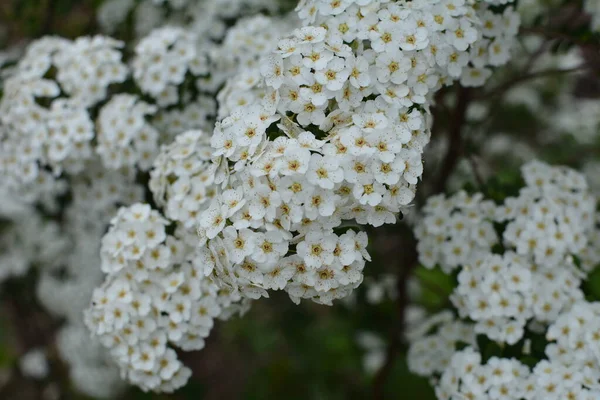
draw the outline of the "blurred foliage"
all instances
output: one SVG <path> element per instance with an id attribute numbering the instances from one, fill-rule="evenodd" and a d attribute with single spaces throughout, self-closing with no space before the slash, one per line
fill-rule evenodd
<path id="1" fill-rule="evenodd" d="M 18 43 L 24 39 L 35 38 L 50 34 L 73 38 L 85 34 L 95 33 L 96 29 L 95 10 L 102 2 L 102 0 L 1 0 L 0 5 L 0 26 L 4 32 L 0 32 L 0 45 L 9 45 Z"/>

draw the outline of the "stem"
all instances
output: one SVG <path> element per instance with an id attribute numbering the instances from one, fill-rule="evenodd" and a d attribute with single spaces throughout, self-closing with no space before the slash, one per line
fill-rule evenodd
<path id="1" fill-rule="evenodd" d="M 552 69 L 534 72 L 518 76 L 511 80 L 492 89 L 488 92 L 474 97 L 476 99 L 480 99 L 491 98 L 503 94 L 515 86 L 522 82 L 539 78 L 576 72 L 584 71 L 590 67 L 585 64 L 573 68 L 565 69 Z"/>
<path id="2" fill-rule="evenodd" d="M 480 189 L 484 187 L 485 183 L 485 182 L 480 172 L 478 167 L 477 162 L 473 156 L 472 155 L 468 157 L 468 158 L 473 174 Z"/>
<path id="3" fill-rule="evenodd" d="M 549 31 L 542 28 L 530 28 L 532 27 L 524 28 L 526 27 L 520 29 L 520 33 L 524 35 L 538 35 L 543 36 L 547 38 L 564 40 L 578 45 L 583 46 L 593 45 L 595 43 L 591 41 L 581 40 L 576 38 L 568 34 L 554 31 Z"/>
<path id="4" fill-rule="evenodd" d="M 434 188 L 434 193 L 440 193 L 444 191 L 448 180 L 451 174 L 454 170 L 463 151 L 463 146 L 461 132 L 466 119 L 466 113 L 471 97 L 470 89 L 462 87 L 458 87 L 457 103 L 453 115 L 450 128 L 448 132 L 448 151 L 443 161 L 437 182 Z"/>
<path id="5" fill-rule="evenodd" d="M 396 317 L 390 333 L 389 343 L 387 349 L 384 363 L 374 376 L 372 399 L 377 400 L 385 399 L 385 385 L 393 369 L 396 358 L 400 351 L 402 346 L 402 339 L 405 328 L 405 315 L 406 308 L 409 302 L 408 293 L 408 280 L 418 261 L 418 254 L 416 250 L 416 242 L 410 231 L 403 238 L 405 243 L 399 244 L 398 248 L 408 249 L 399 260 L 398 266 L 399 270 L 396 285 L 398 296 L 396 300 Z"/>

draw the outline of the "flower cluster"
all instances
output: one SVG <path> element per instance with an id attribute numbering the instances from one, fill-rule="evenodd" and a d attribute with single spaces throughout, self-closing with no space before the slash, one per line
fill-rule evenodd
<path id="1" fill-rule="evenodd" d="M 582 175 L 568 168 L 550 166 L 538 161 L 531 161 L 521 168 L 524 184 L 515 197 L 508 197 L 498 204 L 484 199 L 482 194 L 468 195 L 463 191 L 449 198 L 442 195 L 431 198 L 424 209 L 424 216 L 414 231 L 418 239 L 419 261 L 428 268 L 439 266 L 446 274 L 458 269 L 456 288 L 450 298 L 459 315 L 478 336 L 478 340 L 448 343 L 444 357 L 434 354 L 432 341 L 437 340 L 438 334 L 431 334 L 432 328 L 427 326 L 413 339 L 409 353 L 410 369 L 420 375 L 432 377 L 438 399 L 479 398 L 559 399 L 596 397 L 600 371 L 594 334 L 598 329 L 592 322 L 598 313 L 597 306 L 585 302 L 581 282 L 600 260 L 596 246 L 598 234 L 595 218 L 596 199 L 592 196 Z M 480 338 L 512 348 L 510 356 L 502 354 L 484 358 Z M 537 363 L 532 369 L 521 361 L 516 355 L 533 358 Z M 545 332 L 545 341 L 543 353 L 537 354 L 540 344 L 532 345 Z M 457 351 L 466 344 L 471 347 Z"/>
<path id="2" fill-rule="evenodd" d="M 512 344 L 518 342 L 523 336 L 526 323 L 532 319 L 543 322 L 552 321 L 563 311 L 582 298 L 583 294 L 579 288 L 580 278 L 600 260 L 594 252 L 585 252 L 594 231 L 595 200 L 588 191 L 585 180 L 581 174 L 569 169 L 549 166 L 536 160 L 523 166 L 522 171 L 525 184 L 517 197 L 508 197 L 500 206 L 484 199 L 482 194 L 470 196 L 463 191 L 447 199 L 442 195 L 431 198 L 424 209 L 423 221 L 414 229 L 418 240 L 419 260 L 427 267 L 440 266 L 447 274 L 459 267 L 458 284 L 451 299 L 461 316 L 476 322 L 475 330 L 495 340 Z M 579 269 L 572 255 L 581 256 Z"/>
<path id="3" fill-rule="evenodd" d="M 551 120 L 553 129 L 559 134 L 571 134 L 579 143 L 586 144 L 590 144 L 598 140 L 600 129 L 600 117 L 597 112 L 600 105 L 600 99 L 580 99 L 574 100 L 564 96 L 560 101 L 560 107 Z"/>
<path id="4" fill-rule="evenodd" d="M 159 132 L 146 121 L 146 116 L 155 112 L 157 108 L 139 100 L 134 95 L 120 94 L 115 96 L 100 110 L 97 122 L 97 151 L 106 167 L 110 169 L 118 169 L 126 166 L 132 168 L 136 166 L 143 170 L 149 169 L 158 151 Z"/>
<path id="5" fill-rule="evenodd" d="M 239 297 L 222 290 L 204 276 L 204 268 L 188 261 L 194 252 L 189 250 L 184 242 L 175 236 L 167 235 L 166 228 L 169 222 L 149 206 L 137 203 L 127 208 L 121 208 L 113 219 L 108 234 L 103 237 L 101 250 L 102 270 L 108 275 L 102 287 L 94 291 L 91 308 L 85 311 L 86 324 L 107 348 L 120 367 L 123 377 L 145 390 L 170 392 L 184 385 L 192 373 L 180 362 L 170 343 L 186 351 L 202 349 L 216 317 L 222 316 Z"/>
<path id="6" fill-rule="evenodd" d="M 217 97 L 219 118 L 226 118 L 235 108 L 253 104 L 265 97 L 267 91 L 261 78 L 260 67 L 265 58 L 269 56 L 277 45 L 279 38 L 290 31 L 290 29 L 298 25 L 297 16 L 288 16 L 276 19 L 259 15 L 242 19 L 233 27 L 229 30 L 219 50 L 220 55 L 213 63 L 219 74 L 229 78 Z"/>
<path id="7" fill-rule="evenodd" d="M 31 44 L 22 58 L 5 82 L 4 94 L 0 103 L 0 121 L 3 126 L 0 157 L 3 174 L 20 185 L 31 183 L 43 174 L 43 167 L 49 167 L 57 174 L 64 170 L 71 173 L 81 172 L 85 161 L 91 157 L 94 134 L 94 124 L 87 110 L 106 97 L 108 85 L 124 81 L 128 69 L 121 61 L 120 42 L 100 36 L 90 38 L 80 38 L 73 42 L 56 38 L 43 38 Z"/>
<path id="8" fill-rule="evenodd" d="M 596 31 L 600 31 L 600 5 L 597 1 L 591 0 L 584 0 L 584 8 L 587 13 L 591 16 L 592 20 L 592 29 Z"/>
<path id="9" fill-rule="evenodd" d="M 599 303 L 579 302 L 570 311 L 562 315 L 548 329 L 546 337 L 551 342 L 544 348 L 543 359 L 532 368 L 519 359 L 493 356 L 484 361 L 482 354 L 473 348 L 469 347 L 454 354 L 449 366 L 443 373 L 436 388 L 437 398 L 441 400 L 472 398 L 540 400 L 577 399 L 594 399 L 599 397 L 600 367 L 598 359 L 598 343 L 600 339 L 600 327 L 597 322 L 600 312 Z M 531 350 L 523 349 L 524 355 L 531 355 Z"/>
<path id="10" fill-rule="evenodd" d="M 12 277 L 19 277 L 25 275 L 33 265 L 48 268 L 59 265 L 63 260 L 64 251 L 68 247 L 69 241 L 61 231 L 59 225 L 52 221 L 45 221 L 29 207 L 7 209 L 11 214 L 2 215 L 3 225 L 6 224 L 0 235 L 0 283 Z"/>
<path id="11" fill-rule="evenodd" d="M 519 16 L 512 7 L 506 7 L 503 14 L 495 14 L 489 5 L 513 3 L 509 1 L 479 1 L 474 9 L 472 2 L 437 0 L 433 1 L 425 0 L 397 3 L 384 0 L 348 1 L 305 0 L 300 2 L 297 8 L 300 17 L 306 25 L 325 26 L 346 43 L 370 41 L 370 47 L 363 55 L 368 63 L 374 79 L 377 83 L 375 92 L 384 93 L 388 90 L 386 82 L 401 86 L 395 89 L 394 101 L 402 103 L 421 103 L 424 96 L 446 80 L 459 78 L 464 86 L 481 86 L 491 74 L 488 66 L 504 65 L 510 57 L 510 50 L 520 23 Z"/>
<path id="12" fill-rule="evenodd" d="M 462 318 L 468 318 L 475 322 L 475 331 L 479 334 L 484 334 L 490 339 L 512 345 L 522 340 L 527 322 L 532 320 L 544 322 L 553 321 L 560 312 L 570 308 L 572 304 L 583 298 L 583 293 L 579 288 L 581 281 L 577 272 L 567 266 L 546 269 L 544 264 L 532 264 L 511 252 L 507 252 L 503 255 L 489 254 L 476 261 L 473 265 L 465 266 L 458 275 L 459 283 L 451 299 Z"/>
<path id="13" fill-rule="evenodd" d="M 470 345 L 476 345 L 476 336 L 473 328 L 471 324 L 463 322 L 457 319 L 448 311 L 444 311 L 427 319 L 419 324 L 412 333 L 409 351 L 407 357 L 409 368 L 415 373 L 424 376 L 431 376 L 443 373 L 449 365 L 459 343 Z"/>
<path id="14" fill-rule="evenodd" d="M 115 398 L 125 387 L 118 369 L 96 337 L 92 339 L 83 319 L 83 312 L 88 304 L 94 289 L 102 283 L 103 275 L 100 269 L 99 245 L 101 234 L 96 227 L 86 230 L 81 229 L 71 233 L 73 243 L 61 274 L 54 270 L 46 268 L 42 270 L 37 288 L 37 297 L 48 311 L 66 321 L 56 333 L 56 347 L 62 359 L 67 363 L 71 380 L 78 391 L 94 397 L 103 398 Z M 70 218 L 76 217 L 70 214 Z"/>
<path id="15" fill-rule="evenodd" d="M 569 254 L 578 254 L 587 246 L 588 236 L 594 229 L 596 199 L 589 193 L 587 183 L 583 175 L 569 168 L 552 167 L 541 162 L 533 161 L 523 166 L 522 173 L 526 186 L 520 190 L 518 197 L 506 199 L 503 206 L 498 209 L 496 220 L 507 224 L 503 236 L 505 246 L 515 248 L 518 255 L 527 256 L 538 264 L 548 267 L 563 263 Z M 584 269 L 588 270 L 594 267 L 598 260 L 582 260 Z"/>
<path id="16" fill-rule="evenodd" d="M 208 71 L 207 48 L 198 48 L 196 38 L 194 34 L 182 28 L 167 26 L 153 31 L 139 42 L 135 49 L 135 58 L 132 65 L 133 76 L 142 91 L 153 97 L 162 108 L 179 102 L 177 86 L 183 83 L 188 72 L 194 75 L 205 75 Z"/>
<path id="17" fill-rule="evenodd" d="M 421 157 L 430 135 L 427 111 L 432 94 L 445 83 L 460 77 L 471 62 L 471 49 L 485 37 L 493 38 L 497 31 L 513 36 L 519 23 L 510 7 L 496 22 L 507 20 L 511 28 L 482 33 L 475 22 L 481 16 L 497 16 L 483 4 L 476 10 L 469 5 L 442 1 L 435 5 L 430 2 L 390 3 L 382 1 L 317 2 L 301 2 L 297 10 L 306 25 L 279 41 L 276 52 L 262 60 L 260 68 L 266 88 L 242 92 L 239 103 L 216 127 L 211 141 L 214 156 L 219 157 L 215 183 L 224 185 L 224 190 L 201 216 L 200 232 L 208 241 L 205 251 L 212 256 L 218 281 L 251 297 L 268 295 L 264 289 L 287 289 L 283 279 L 279 285 L 264 283 L 273 267 L 288 256 L 301 259 L 309 271 L 314 270 L 319 278 L 336 283 L 323 286 L 318 280 L 299 281 L 306 291 L 302 296 L 326 303 L 345 294 L 362 279 L 363 257 L 354 258 L 360 261 L 350 281 L 333 277 L 350 267 L 353 260 L 337 262 L 320 246 L 316 251 L 325 255 L 315 262 L 308 251 L 318 241 L 332 248 L 343 248 L 342 237 L 333 232 L 345 219 L 376 226 L 395 222 L 397 212 L 412 201 L 418 180 L 423 170 Z M 230 257 L 231 247 L 226 244 L 229 235 L 232 242 L 240 237 L 245 247 L 239 256 Z M 260 237 L 257 244 L 245 242 L 252 237 L 240 230 L 249 229 Z M 484 65 L 504 63 L 486 54 Z M 249 76 L 250 90 L 255 86 L 255 78 Z M 288 273 L 288 283 L 299 279 Z M 264 242 L 262 236 L 272 234 L 273 238 Z M 335 296 L 322 296 L 334 288 Z M 261 253 L 264 244 L 270 255 Z"/>
<path id="18" fill-rule="evenodd" d="M 133 21 L 135 32 L 138 37 L 145 36 L 156 28 L 168 25 L 179 25 L 191 30 L 204 37 L 217 41 L 221 40 L 228 30 L 232 21 L 242 16 L 255 14 L 261 11 L 266 11 L 272 14 L 276 14 L 280 11 L 278 2 L 269 0 L 142 0 L 105 0 L 98 10 L 98 21 L 103 30 L 108 33 L 116 33 L 130 15 Z"/>
<path id="19" fill-rule="evenodd" d="M 219 191 L 219 187 L 214 185 L 214 166 L 211 162 L 212 154 L 208 136 L 201 131 L 188 131 L 176 137 L 174 143 L 163 147 L 153 166 L 149 187 L 157 204 L 164 209 L 165 216 L 172 221 L 176 221 L 189 230 L 193 230 L 198 224 L 201 211 L 205 210 Z"/>
<path id="20" fill-rule="evenodd" d="M 509 359 L 497 357 L 491 357 L 486 362 L 482 362 L 482 355 L 471 347 L 467 347 L 453 355 L 449 366 L 442 375 L 439 384 L 436 388 L 437 399 L 445 400 L 464 398 L 509 399 L 526 399 L 530 400 L 553 399 L 564 398 L 562 397 L 537 397 L 536 392 L 535 379 L 530 373 L 529 367 L 513 357 Z"/>
<path id="21" fill-rule="evenodd" d="M 415 227 L 415 235 L 418 240 L 419 261 L 426 267 L 431 268 L 437 265 L 446 273 L 450 273 L 459 266 L 471 263 L 474 254 L 490 252 L 488 251 L 499 241 L 493 225 L 494 203 L 489 200 L 484 200 L 482 194 L 469 195 L 465 191 L 461 191 L 448 198 L 443 195 L 431 196 L 423 208 L 421 222 Z"/>

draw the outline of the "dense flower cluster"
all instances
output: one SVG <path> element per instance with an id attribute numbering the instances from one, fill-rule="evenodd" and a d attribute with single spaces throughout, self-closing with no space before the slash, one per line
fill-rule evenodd
<path id="1" fill-rule="evenodd" d="M 595 306 L 585 302 L 581 285 L 590 270 L 600 262 L 597 246 L 598 229 L 595 220 L 596 199 L 590 194 L 585 180 L 581 174 L 566 168 L 554 167 L 535 160 L 521 167 L 525 185 L 515 197 L 509 197 L 499 204 L 484 199 L 482 194 L 471 195 L 461 192 L 449 198 L 442 195 L 429 199 L 422 219 L 415 230 L 419 243 L 419 260 L 427 267 L 438 266 L 448 274 L 458 269 L 458 283 L 451 297 L 453 305 L 475 334 L 505 346 L 514 346 L 523 357 L 530 355 L 538 362 L 532 370 L 519 359 L 499 356 L 483 359 L 480 342 L 461 340 L 443 346 L 444 356 L 435 353 L 440 335 L 426 325 L 413 341 L 409 353 L 409 365 L 415 373 L 433 378 L 438 399 L 487 398 L 559 399 L 596 397 L 600 371 L 593 337 L 596 328 L 588 324 L 598 312 Z M 545 332 L 548 343 L 545 347 L 545 355 L 531 354 L 531 337 Z M 465 345 L 471 346 L 459 351 Z"/>
<path id="2" fill-rule="evenodd" d="M 125 94 L 115 95 L 100 111 L 97 121 L 97 151 L 106 167 L 110 169 L 118 169 L 126 166 L 132 168 L 136 166 L 143 170 L 149 169 L 158 151 L 159 132 L 146 121 L 146 116 L 156 111 L 156 107 L 151 106 L 131 95 Z"/>
<path id="3" fill-rule="evenodd" d="M 482 65 L 500 65 L 508 60 L 488 57 L 482 42 L 484 36 L 495 37 L 495 32 L 505 32 L 511 38 L 516 32 L 518 19 L 510 7 L 496 22 L 506 18 L 511 28 L 482 33 L 473 22 L 473 15 L 478 11 L 490 18 L 497 17 L 483 5 L 477 10 L 468 5 L 441 2 L 436 6 L 427 2 L 396 3 L 378 2 L 324 2 L 301 2 L 297 10 L 306 25 L 280 41 L 274 54 L 264 60 L 260 68 L 267 90 L 256 97 L 247 98 L 217 125 L 211 141 L 215 156 L 219 156 L 216 183 L 223 183 L 227 188 L 201 216 L 200 233 L 209 241 L 206 250 L 220 282 L 253 298 L 267 295 L 266 289 L 286 289 L 293 299 L 304 297 L 327 303 L 346 294 L 362 280 L 363 257 L 339 261 L 329 253 L 343 248 L 344 235 L 337 237 L 333 230 L 347 220 L 378 226 L 396 221 L 396 214 L 413 200 L 417 182 L 423 171 L 421 156 L 430 136 L 427 114 L 429 98 L 444 82 L 461 77 L 471 61 L 470 52 L 478 42 L 482 50 Z M 298 252 L 289 256 L 304 262 L 299 276 L 290 272 L 281 277 L 281 260 L 286 260 L 291 245 Z M 241 243 L 244 251 L 232 258 L 228 240 Z M 276 286 L 269 282 L 273 267 L 281 281 Z M 347 279 L 347 268 L 352 271 L 352 280 Z M 297 285 L 304 290 L 298 297 Z M 499 47 L 511 41 L 504 38 Z M 252 235 L 260 236 L 256 244 Z M 311 272 L 306 280 L 304 270 Z"/>
<path id="4" fill-rule="evenodd" d="M 4 94 L 0 103 L 0 119 L 3 126 L 0 153 L 1 167 L 4 175 L 19 185 L 33 183 L 42 173 L 43 167 L 49 167 L 56 173 L 66 170 L 71 173 L 81 172 L 84 162 L 92 157 L 92 140 L 94 136 L 94 124 L 87 110 L 106 97 L 108 85 L 124 81 L 128 68 L 121 62 L 120 42 L 100 36 L 91 38 L 81 38 L 72 42 L 64 39 L 52 38 L 43 38 L 31 44 L 22 58 L 5 82 Z"/>
<path id="5" fill-rule="evenodd" d="M 504 65 L 510 57 L 510 50 L 519 26 L 519 16 L 512 7 L 507 7 L 503 14 L 495 14 L 488 5 L 513 3 L 509 1 L 480 1 L 474 9 L 473 3 L 464 1 L 424 0 L 398 3 L 386 1 L 340 1 L 308 0 L 300 2 L 297 9 L 305 24 L 328 27 L 347 43 L 369 40 L 372 52 L 367 51 L 364 55 L 378 83 L 387 89 L 375 88 L 375 92 L 385 93 L 388 89 L 386 83 L 390 82 L 401 87 L 395 89 L 398 102 L 405 106 L 414 103 L 422 104 L 422 97 L 445 81 L 459 78 L 464 86 L 481 86 L 491 74 L 489 66 Z"/>
<path id="6" fill-rule="evenodd" d="M 226 118 L 235 108 L 253 104 L 266 96 L 267 90 L 261 78 L 260 67 L 265 57 L 269 56 L 277 45 L 279 38 L 288 32 L 299 23 L 296 16 L 287 16 L 276 20 L 259 15 L 240 20 L 238 24 L 229 30 L 219 50 L 220 54 L 214 66 L 218 71 L 218 75 L 223 75 L 229 78 L 217 97 L 219 118 Z"/>
<path id="7" fill-rule="evenodd" d="M 171 392 L 185 385 L 191 374 L 176 352 L 202 349 L 215 321 L 246 312 L 251 300 L 269 296 L 271 291 L 285 291 L 296 305 L 304 298 L 326 306 L 343 297 L 351 304 L 369 258 L 366 225 L 375 228 L 394 223 L 413 201 L 424 169 L 424 151 L 431 139 L 431 106 L 446 107 L 451 97 L 439 89 L 455 84 L 470 88 L 485 85 L 494 68 L 507 64 L 521 22 L 515 0 L 300 0 L 295 14 L 274 17 L 278 7 L 270 0 L 109 0 L 102 5 L 98 18 L 103 29 L 132 38 L 132 45 L 100 35 L 72 40 L 49 37 L 32 42 L 16 65 L 6 68 L 0 54 L 0 193 L 1 203 L 0 282 L 38 268 L 37 296 L 46 309 L 65 323 L 56 333 L 56 349 L 68 366 L 75 387 L 93 397 L 116 398 L 127 382 L 148 391 Z M 429 269 L 438 268 L 455 283 L 450 299 L 453 308 L 427 318 L 425 308 L 407 306 L 401 340 L 409 341 L 408 361 L 411 371 L 430 378 L 439 399 L 546 400 L 580 398 L 590 400 L 600 397 L 599 304 L 587 302 L 584 283 L 600 259 L 600 221 L 595 200 L 582 174 L 536 161 L 522 167 L 523 188 L 500 200 L 482 184 L 483 193 L 433 196 L 414 218 L 420 264 Z M 581 145 L 595 143 L 599 132 L 598 100 L 564 97 L 545 103 L 536 86 L 521 87 L 506 96 L 536 114 L 549 114 L 543 124 L 552 125 L 546 144 L 571 133 Z M 391 274 L 365 280 L 366 301 L 372 305 L 411 296 L 413 280 L 402 293 Z M 384 365 L 385 342 L 366 332 L 357 341 L 366 350 L 365 367 L 371 372 Z M 491 114 L 475 96 L 464 117 L 494 147 L 485 125 Z M 543 62 L 542 40 L 522 40 L 527 53 L 540 55 L 524 61 L 523 71 L 538 74 L 534 64 Z M 23 373 L 42 377 L 41 351 L 22 357 Z M 582 3 L 596 30 L 600 29 L 598 2 L 587 0 Z M 581 57 L 573 51 L 561 61 L 572 67 Z M 538 9 L 541 4 L 521 1 L 519 7 Z"/>
<path id="8" fill-rule="evenodd" d="M 136 0 L 108 0 L 103 2 L 98 12 L 98 21 L 104 31 L 111 34 L 118 30 L 124 23 L 129 15 L 132 15 L 135 32 L 138 36 L 145 36 L 157 27 L 168 25 L 176 25 L 183 26 L 203 36 L 217 41 L 223 38 L 229 27 L 231 21 L 241 16 L 253 15 L 261 11 L 265 11 L 275 14 L 279 11 L 278 2 L 270 0 Z"/>
<path id="9" fill-rule="evenodd" d="M 169 392 L 183 386 L 192 373 L 178 360 L 175 352 L 168 344 L 172 344 L 187 351 L 201 349 L 217 317 L 226 316 L 231 312 L 230 307 L 240 297 L 220 289 L 204 276 L 204 269 L 189 261 L 193 253 L 181 239 L 166 233 L 167 220 L 149 206 L 137 203 L 127 208 L 121 208 L 113 219 L 108 234 L 103 237 L 101 250 L 102 270 L 108 275 L 102 287 L 94 291 L 91 308 L 86 311 L 86 324 L 109 350 L 121 369 L 122 376 L 145 390 Z"/>
<path id="10" fill-rule="evenodd" d="M 546 338 L 549 342 L 545 348 L 540 361 L 532 368 L 517 358 L 505 358 L 493 356 L 484 361 L 481 353 L 476 349 L 469 347 L 455 353 L 449 365 L 442 374 L 436 389 L 437 398 L 443 400 L 471 398 L 545 400 L 572 399 L 595 399 L 599 397 L 600 365 L 598 358 L 598 344 L 600 340 L 600 327 L 597 320 L 600 315 L 600 304 L 582 301 L 575 304 L 571 310 L 560 315 L 554 323 L 548 327 Z M 524 347 L 522 351 L 525 356 L 531 355 L 531 349 Z"/>
<path id="11" fill-rule="evenodd" d="M 437 399 L 445 400 L 464 398 L 509 399 L 557 399 L 563 397 L 540 397 L 536 395 L 535 377 L 531 375 L 528 366 L 513 358 L 508 359 L 496 357 L 492 357 L 486 362 L 482 362 L 482 354 L 469 347 L 454 354 L 449 366 L 441 377 L 439 385 L 436 389 Z"/>
<path id="12" fill-rule="evenodd" d="M 163 107 L 177 103 L 179 99 L 177 86 L 183 83 L 188 71 L 195 75 L 205 75 L 208 71 L 208 62 L 205 48 L 198 49 L 195 34 L 181 28 L 168 26 L 153 31 L 139 42 L 135 50 L 136 56 L 132 64 L 133 76 L 142 90 L 153 97 Z"/>
<path id="13" fill-rule="evenodd" d="M 198 225 L 200 212 L 206 209 L 219 190 L 218 186 L 213 185 L 214 177 L 214 165 L 210 162 L 212 155 L 208 136 L 201 131 L 188 131 L 176 137 L 174 143 L 163 147 L 153 166 L 149 187 L 157 204 L 164 209 L 165 215 L 169 220 L 180 222 L 187 230 L 193 230 Z"/>
<path id="14" fill-rule="evenodd" d="M 470 345 L 476 345 L 476 336 L 472 324 L 463 322 L 455 318 L 450 311 L 445 311 L 431 317 L 420 323 L 412 333 L 411 344 L 407 357 L 409 368 L 415 373 L 424 376 L 431 376 L 441 374 L 449 365 L 459 343 Z"/>
<path id="15" fill-rule="evenodd" d="M 420 262 L 427 267 L 440 266 L 447 274 L 459 267 L 458 284 L 451 299 L 462 318 L 467 317 L 476 322 L 475 330 L 495 340 L 513 344 L 522 338 L 526 323 L 531 319 L 544 322 L 555 320 L 560 312 L 569 308 L 575 302 L 584 297 L 579 287 L 582 276 L 600 260 L 593 252 L 584 251 L 589 244 L 594 230 L 595 199 L 589 194 L 584 177 L 575 171 L 534 161 L 523 166 L 522 171 L 526 186 L 520 190 L 518 197 L 508 197 L 502 205 L 496 205 L 479 194 L 470 197 L 463 191 L 447 199 L 442 195 L 430 199 L 424 209 L 424 217 L 416 229 Z M 580 256 L 580 269 L 576 264 L 572 255 Z"/>

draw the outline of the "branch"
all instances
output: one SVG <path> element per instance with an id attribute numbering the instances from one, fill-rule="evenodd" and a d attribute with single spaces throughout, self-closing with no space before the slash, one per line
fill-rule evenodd
<path id="1" fill-rule="evenodd" d="M 406 308 L 409 302 L 408 293 L 408 280 L 418 261 L 418 254 L 416 250 L 416 243 L 412 234 L 405 235 L 406 242 L 396 248 L 408 249 L 399 260 L 399 268 L 396 286 L 398 294 L 396 301 L 396 318 L 390 332 L 390 336 L 383 366 L 377 372 L 373 380 L 373 400 L 383 400 L 385 397 L 385 385 L 393 369 L 396 358 L 402 347 L 402 339 L 405 329 L 405 314 Z"/>
<path id="2" fill-rule="evenodd" d="M 539 78 L 572 73 L 584 71 L 590 67 L 586 64 L 572 68 L 564 69 L 551 69 L 529 73 L 518 76 L 511 80 L 499 85 L 488 92 L 474 97 L 474 99 L 481 100 L 479 99 L 491 98 L 503 94 L 515 86 L 522 82 Z"/>
<path id="3" fill-rule="evenodd" d="M 470 164 L 473 174 L 479 187 L 479 189 L 483 188 L 485 184 L 485 181 L 482 176 L 479 170 L 477 162 L 473 156 L 474 155 L 471 155 L 467 157 Z"/>
<path id="4" fill-rule="evenodd" d="M 558 39 L 567 41 L 580 46 L 585 46 L 594 45 L 593 41 L 582 40 L 565 33 L 553 31 L 549 31 L 542 28 L 524 27 L 520 29 L 520 33 L 524 35 L 537 35 L 552 39 Z"/>
<path id="5" fill-rule="evenodd" d="M 53 33 L 53 29 L 55 17 L 56 7 L 56 0 L 48 0 L 47 4 L 45 8 L 45 13 L 44 17 L 40 31 L 40 36 L 50 35 Z"/>
<path id="6" fill-rule="evenodd" d="M 439 173 L 438 179 L 434 187 L 434 194 L 444 192 L 447 182 L 451 174 L 454 170 L 463 151 L 463 146 L 461 132 L 466 119 L 466 113 L 470 101 L 471 95 L 470 89 L 463 87 L 458 87 L 457 103 L 453 115 L 450 128 L 448 132 L 448 151 L 442 163 L 441 169 Z"/>

